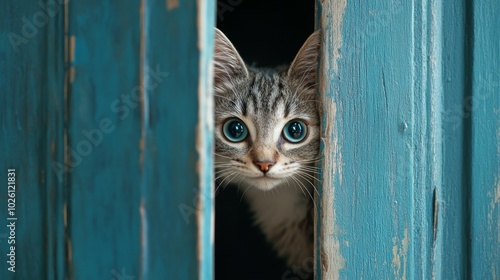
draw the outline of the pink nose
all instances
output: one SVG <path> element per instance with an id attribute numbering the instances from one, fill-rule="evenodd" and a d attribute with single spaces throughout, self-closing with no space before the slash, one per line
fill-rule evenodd
<path id="1" fill-rule="evenodd" d="M 267 173 L 271 167 L 276 163 L 274 162 L 253 162 L 262 172 Z"/>

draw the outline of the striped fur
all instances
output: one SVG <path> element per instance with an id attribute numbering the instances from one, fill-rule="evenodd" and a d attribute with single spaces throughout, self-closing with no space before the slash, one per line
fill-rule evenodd
<path id="1" fill-rule="evenodd" d="M 313 255 L 313 233 L 312 210 L 316 169 L 315 165 L 319 152 L 319 124 L 318 101 L 316 92 L 317 70 L 317 59 L 320 40 L 318 32 L 312 34 L 301 49 L 290 66 L 276 69 L 257 69 L 246 66 L 232 44 L 220 31 L 216 30 L 214 69 L 215 135 L 216 157 L 216 174 L 218 187 L 233 183 L 241 188 L 255 215 L 255 220 L 267 238 L 274 246 L 279 256 L 284 257 L 289 265 L 300 264 Z M 244 141 L 237 143 L 230 142 L 223 134 L 223 123 L 232 118 L 237 118 L 244 122 L 249 133 Z M 297 119 L 303 121 L 307 126 L 308 132 L 306 138 L 300 143 L 291 143 L 285 140 L 283 133 L 284 126 L 290 121 Z M 262 172 L 253 162 L 269 161 L 276 162 L 267 173 Z"/>

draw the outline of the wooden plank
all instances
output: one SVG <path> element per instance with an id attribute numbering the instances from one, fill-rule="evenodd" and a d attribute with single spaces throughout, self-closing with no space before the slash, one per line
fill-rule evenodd
<path id="1" fill-rule="evenodd" d="M 144 37 L 145 65 L 159 67 L 168 74 L 164 82 L 158 84 L 157 88 L 146 89 L 146 96 L 143 108 L 146 118 L 143 125 L 144 161 L 143 165 L 145 176 L 149 181 L 141 190 L 144 201 L 144 219 L 147 225 L 143 224 L 143 250 L 147 251 L 148 259 L 143 261 L 143 276 L 154 280 L 159 274 L 171 279 L 211 279 L 213 274 L 212 248 L 213 244 L 212 148 L 213 138 L 211 82 L 210 64 L 213 51 L 213 45 L 215 14 L 214 1 L 167 1 L 167 8 L 164 1 L 149 1 L 144 4 L 146 23 L 144 29 L 147 35 Z"/>
<path id="2" fill-rule="evenodd" d="M 34 3 L 30 1 L 4 2 L 0 13 L 0 85 L 1 90 L 0 103 L 2 107 L 0 111 L 0 168 L 2 184 L 0 207 L 0 219 L 2 223 L 0 234 L 0 249 L 2 256 L 0 279 L 63 279 L 65 274 L 63 211 L 64 194 L 63 189 L 64 182 L 58 179 L 52 168 L 52 162 L 63 162 L 63 149 L 62 140 L 64 103 L 63 98 L 64 61 L 63 26 L 64 6 L 54 1 Z M 6 226 L 8 214 L 7 169 L 12 168 L 16 170 L 15 215 L 15 244 L 7 244 L 10 233 Z M 15 245 L 15 274 L 7 269 L 11 266 L 6 263 L 11 245 Z"/>
<path id="3" fill-rule="evenodd" d="M 140 188 L 142 181 L 140 162 L 141 112 L 139 104 L 133 97 L 140 83 L 140 32 L 141 16 L 139 11 L 140 1 L 133 1 L 126 5 L 109 1 L 75 1 L 69 3 L 69 42 L 67 49 L 70 58 L 68 102 L 69 125 L 67 131 L 66 149 L 69 153 L 64 163 L 69 167 L 66 173 L 69 179 L 69 198 L 67 206 L 68 223 L 70 234 L 68 241 L 69 276 L 73 279 L 118 279 L 128 276 L 138 277 L 140 273 L 139 261 L 141 252 L 140 231 Z"/>
<path id="4" fill-rule="evenodd" d="M 435 239 L 433 257 L 433 271 L 435 279 L 467 279 L 467 269 L 468 248 L 467 241 L 469 229 L 467 221 L 467 202 L 469 195 L 468 168 L 464 161 L 464 154 L 470 146 L 466 141 L 467 120 L 464 116 L 463 109 L 464 96 L 470 87 L 470 81 L 467 77 L 470 70 L 469 62 L 465 60 L 464 54 L 470 51 L 466 43 L 468 20 L 466 3 L 459 4 L 443 1 L 439 10 L 442 20 L 442 28 L 439 35 L 441 38 L 438 42 L 440 46 L 442 68 L 441 89 L 443 93 L 442 136 L 442 184 L 437 184 L 435 190 L 434 225 L 434 234 Z"/>
<path id="5" fill-rule="evenodd" d="M 431 43 L 439 34 L 435 33 L 439 16 L 433 14 L 438 3 L 434 1 L 392 2 L 383 1 L 357 2 L 338 0 L 319 2 L 320 20 L 324 33 L 321 65 L 320 90 L 323 100 L 323 132 L 322 195 L 319 202 L 320 217 L 317 226 L 316 274 L 318 279 L 404 279 L 409 278 L 430 279 L 433 229 L 432 224 L 433 189 L 441 182 L 440 126 L 441 94 L 439 90 L 440 66 L 433 63 L 433 59 L 440 59 L 438 46 Z"/>
<path id="6" fill-rule="evenodd" d="M 211 114 L 209 67 L 213 33 L 206 22 L 214 22 L 210 3 L 198 3 L 190 1 L 136 1 L 125 6 L 107 1 L 91 1 L 70 3 L 70 31 L 71 81 L 69 147 L 80 155 L 81 160 L 71 172 L 71 197 L 69 213 L 71 234 L 70 275 L 76 279 L 120 278 L 125 276 L 146 279 L 166 278 L 171 279 L 211 279 L 212 235 L 212 198 L 210 194 L 212 179 L 211 149 L 212 133 L 211 122 L 199 122 L 208 119 Z"/>
<path id="7" fill-rule="evenodd" d="M 471 114 L 471 145 L 470 168 L 471 172 L 470 183 L 470 238 L 471 246 L 469 279 L 498 279 L 500 275 L 500 59 L 500 29 L 500 18 L 498 14 L 500 3 L 496 1 L 485 2 L 473 1 L 471 7 L 472 11 L 472 23 L 470 27 L 473 31 L 472 44 L 472 50 L 473 68 L 470 74 L 472 78 L 472 92 L 464 101 L 464 110 Z"/>

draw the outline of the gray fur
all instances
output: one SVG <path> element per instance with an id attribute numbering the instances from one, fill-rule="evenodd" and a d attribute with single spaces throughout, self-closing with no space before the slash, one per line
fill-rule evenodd
<path id="1" fill-rule="evenodd" d="M 240 186 L 254 213 L 256 222 L 281 256 L 286 258 L 289 265 L 302 263 L 304 259 L 312 257 L 313 249 L 312 210 L 316 169 L 319 151 L 319 123 L 318 100 L 316 87 L 317 75 L 317 59 L 320 41 L 318 31 L 312 34 L 301 49 L 290 66 L 276 69 L 257 69 L 246 66 L 229 40 L 220 31 L 216 29 L 214 67 L 215 135 L 216 157 L 216 176 L 220 187 L 232 182 Z M 248 138 L 239 143 L 233 143 L 223 136 L 223 125 L 229 118 L 239 118 L 245 123 L 249 132 Z M 283 136 L 282 132 L 286 123 L 297 118 L 307 124 L 308 134 L 301 143 L 289 143 Z M 269 161 L 276 162 L 265 175 L 253 162 Z"/>

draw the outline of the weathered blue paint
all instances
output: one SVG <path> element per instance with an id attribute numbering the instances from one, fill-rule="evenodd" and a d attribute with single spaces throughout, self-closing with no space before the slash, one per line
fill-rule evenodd
<path id="1" fill-rule="evenodd" d="M 197 279 L 200 275 L 209 280 L 211 273 L 202 263 L 211 263 L 211 244 L 206 242 L 210 234 L 211 200 L 200 196 L 209 192 L 212 177 L 205 170 L 211 170 L 211 127 L 205 124 L 200 128 L 199 120 L 208 118 L 206 111 L 198 111 L 209 104 L 207 97 L 199 104 L 199 97 L 210 93 L 206 75 L 211 53 L 211 40 L 199 41 L 198 32 L 206 33 L 206 26 L 213 17 L 201 15 L 213 11 L 201 10 L 194 1 L 137 1 L 125 6 L 119 3 L 95 1 L 70 4 L 69 31 L 74 47 L 73 71 L 71 81 L 69 146 L 77 147 L 85 138 L 83 131 L 101 128 L 104 133 L 102 143 L 75 168 L 70 177 L 71 191 L 70 216 L 72 275 L 79 279 L 93 279 L 112 276 L 118 272 L 146 279 L 164 278 L 179 279 Z M 199 209 L 200 199 L 204 202 L 203 209 Z M 105 132 L 106 121 L 110 132 Z"/>
<path id="2" fill-rule="evenodd" d="M 16 274 L 6 270 L 7 231 L 0 231 L 1 279 L 120 279 L 127 275 L 139 279 L 212 279 L 212 177 L 211 60 L 213 40 L 214 1 L 139 0 L 123 5 L 105 0 L 39 6 L 27 1 L 5 2 L 0 11 L 0 105 L 1 179 L 5 184 L 7 168 L 16 168 Z M 320 93 L 323 99 L 323 151 L 321 195 L 318 202 L 317 247 L 317 279 L 407 279 L 496 279 L 500 273 L 500 40 L 500 3 L 471 1 L 456 3 L 433 0 L 359 3 L 345 0 L 318 1 L 319 25 L 325 31 L 321 64 Z M 1 189 L 0 220 L 7 221 L 7 188 Z"/>
<path id="3" fill-rule="evenodd" d="M 470 34 L 467 28 L 470 24 L 467 14 L 466 5 L 443 1 L 440 11 L 442 27 L 440 45 L 442 69 L 441 74 L 441 91 L 438 87 L 438 92 L 442 91 L 442 136 L 442 184 L 436 185 L 435 194 L 437 205 L 437 224 L 433 269 L 436 279 L 467 279 L 468 231 L 467 219 L 468 220 L 467 200 L 469 196 L 468 172 L 468 168 L 464 163 L 464 156 L 469 146 L 466 140 L 466 135 L 471 133 L 466 131 L 466 119 L 462 116 L 464 95 L 468 92 L 470 83 L 468 79 L 469 65 L 469 57 L 464 54 L 470 53 L 469 46 L 465 45 L 466 37 Z"/>
<path id="4" fill-rule="evenodd" d="M 358 2 L 337 0 L 319 2 L 319 24 L 324 30 L 324 44 L 321 62 L 320 93 L 323 99 L 323 151 L 321 196 L 319 202 L 317 233 L 317 279 L 432 279 L 497 279 L 500 270 L 499 171 L 499 84 L 499 36 L 498 3 L 467 1 L 463 3 L 448 3 L 444 1 L 382 1 Z"/>
<path id="5" fill-rule="evenodd" d="M 496 1 L 487 2 L 473 1 L 472 11 L 473 23 L 472 58 L 473 68 L 470 73 L 472 82 L 472 93 L 464 102 L 464 107 L 470 111 L 471 117 L 471 131 L 470 192 L 470 254 L 469 258 L 470 266 L 470 278 L 479 279 L 498 279 L 500 275 L 500 38 L 500 14 L 500 2 Z"/>
<path id="6" fill-rule="evenodd" d="M 18 181 L 17 214 L 20 223 L 17 229 L 16 274 L 7 271 L 5 261 L 7 251 L 6 240 L 0 236 L 2 261 L 0 279 L 123 279 L 128 276 L 143 279 L 212 279 L 212 172 L 211 69 L 215 5 L 213 1 L 138 1 L 125 5 L 108 1 L 72 2 L 54 7 L 58 11 L 16 52 L 5 35 L 9 32 L 23 33 L 23 15 L 30 19 L 43 8 L 25 0 L 7 4 L 1 9 L 0 68 L 0 83 L 5 92 L 1 96 L 1 170 L 3 183 L 7 180 L 7 168 L 16 168 Z M 5 186 L 0 205 L 2 221 L 6 221 L 7 190 Z"/>
<path id="7" fill-rule="evenodd" d="M 28 1 L 3 1 L 0 10 L 0 162 L 0 222 L 0 279 L 64 279 L 66 268 L 64 241 L 63 212 L 64 192 L 63 185 L 52 171 L 51 163 L 55 161 L 63 162 L 63 113 L 65 109 L 63 102 L 64 67 L 63 14 L 60 6 L 55 7 L 56 12 L 49 17 L 44 10 L 45 6 Z M 7 256 L 12 244 L 8 244 L 7 213 L 7 168 L 16 168 L 16 205 L 15 209 L 16 225 L 15 273 L 8 271 Z"/>

